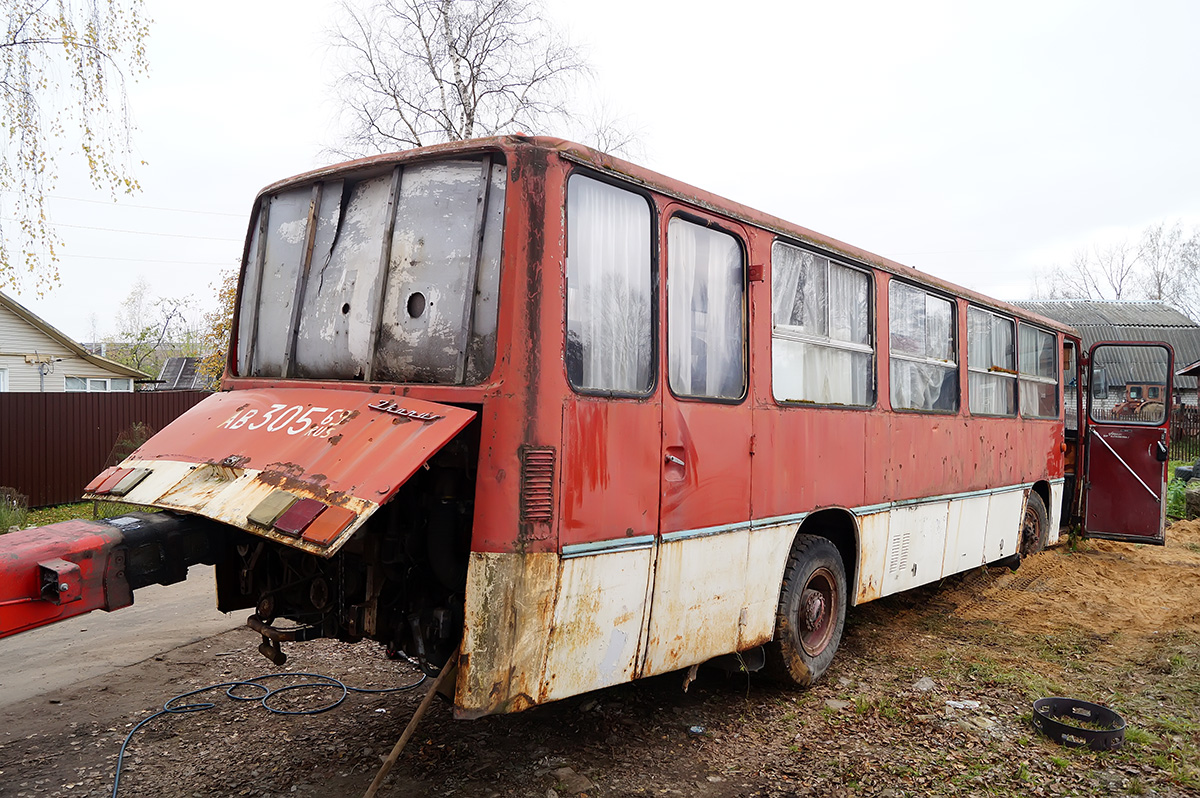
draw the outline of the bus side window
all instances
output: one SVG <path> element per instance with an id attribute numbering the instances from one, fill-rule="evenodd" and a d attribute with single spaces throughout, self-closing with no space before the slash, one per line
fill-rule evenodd
<path id="1" fill-rule="evenodd" d="M 1017 411 L 1016 400 L 1016 356 L 1014 342 L 1014 321 L 980 308 L 969 307 L 967 314 L 967 357 L 969 388 L 969 410 L 974 415 L 1015 416 Z"/>
<path id="2" fill-rule="evenodd" d="M 565 359 L 569 383 L 577 390 L 629 394 L 647 394 L 653 385 L 653 296 L 650 207 L 644 198 L 636 194 L 581 175 L 573 175 L 568 182 L 567 215 L 567 335 Z"/>
<path id="3" fill-rule="evenodd" d="M 870 296 L 870 274 L 838 264 L 823 256 L 777 241 L 772 246 L 772 388 L 775 398 L 781 401 L 801 401 L 833 405 L 870 406 L 874 401 L 874 350 L 871 339 Z"/>
<path id="4" fill-rule="evenodd" d="M 1079 408 L 1078 403 L 1080 395 L 1076 383 L 1077 377 L 1076 350 L 1073 342 L 1065 341 L 1063 352 L 1063 368 L 1062 383 L 1064 390 L 1065 426 L 1067 430 L 1078 431 Z"/>
<path id="5" fill-rule="evenodd" d="M 907 284 L 894 280 L 889 283 L 890 391 L 892 407 L 896 409 L 953 412 L 959 408 L 959 392 L 956 353 L 954 304 L 948 300 Z"/>
<path id="6" fill-rule="evenodd" d="M 1019 328 L 1019 355 L 1018 359 L 1019 381 L 1019 403 L 1022 416 L 1036 418 L 1056 418 L 1058 414 L 1058 363 L 1056 338 L 1053 334 L 1022 323 Z"/>
<path id="7" fill-rule="evenodd" d="M 668 310 L 669 383 L 676 395 L 737 400 L 744 396 L 746 389 L 744 313 L 745 299 L 743 258 L 740 244 L 733 235 L 678 218 L 671 218 L 668 228 L 667 302 Z"/>

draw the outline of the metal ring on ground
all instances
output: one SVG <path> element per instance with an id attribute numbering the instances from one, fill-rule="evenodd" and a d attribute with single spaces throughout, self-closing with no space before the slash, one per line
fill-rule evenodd
<path id="1" fill-rule="evenodd" d="M 1032 722 L 1037 729 L 1060 744 L 1069 747 L 1087 747 L 1095 751 L 1111 751 L 1122 748 L 1126 725 L 1124 719 L 1116 712 L 1106 707 L 1076 699 L 1060 697 L 1045 697 L 1033 702 Z"/>

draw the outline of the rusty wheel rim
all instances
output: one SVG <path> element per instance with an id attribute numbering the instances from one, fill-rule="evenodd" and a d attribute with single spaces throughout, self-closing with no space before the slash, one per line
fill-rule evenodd
<path id="1" fill-rule="evenodd" d="M 806 654 L 813 657 L 819 655 L 829 644 L 833 636 L 838 603 L 840 599 L 832 572 L 825 568 L 819 568 L 810 576 L 801 594 L 798 616 L 799 638 L 802 647 Z"/>
<path id="2" fill-rule="evenodd" d="M 1028 554 L 1033 553 L 1037 545 L 1040 536 L 1040 532 L 1038 526 L 1038 513 L 1027 503 L 1024 511 L 1021 532 L 1021 554 Z"/>

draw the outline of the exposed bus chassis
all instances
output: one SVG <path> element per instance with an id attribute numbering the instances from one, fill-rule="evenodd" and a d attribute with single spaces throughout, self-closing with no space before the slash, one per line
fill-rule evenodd
<path id="1" fill-rule="evenodd" d="M 218 609 L 227 612 L 253 607 L 248 625 L 264 637 L 259 651 L 279 665 L 287 660 L 280 643 L 328 637 L 351 643 L 370 638 L 385 645 L 390 656 L 408 655 L 430 674 L 438 672 L 456 648 L 462 636 L 464 594 L 470 539 L 478 439 L 467 431 L 455 438 L 410 479 L 336 554 L 327 558 L 245 533 L 235 535 L 225 557 L 217 563 Z"/>

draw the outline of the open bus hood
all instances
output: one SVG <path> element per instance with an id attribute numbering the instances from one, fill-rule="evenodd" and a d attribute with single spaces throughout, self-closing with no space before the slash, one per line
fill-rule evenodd
<path id="1" fill-rule="evenodd" d="M 364 391 L 304 388 L 227 391 L 209 396 L 159 432 L 121 463 L 97 476 L 85 489 L 86 497 L 147 505 L 203 516 L 319 555 L 330 556 L 417 470 L 471 421 L 476 412 L 458 407 Z"/>

